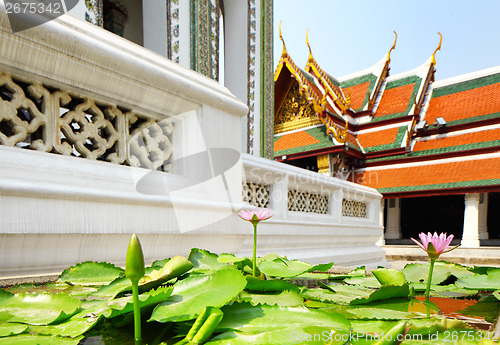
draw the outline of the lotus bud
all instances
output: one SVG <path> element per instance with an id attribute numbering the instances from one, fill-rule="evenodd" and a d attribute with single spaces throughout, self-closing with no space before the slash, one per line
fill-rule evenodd
<path id="1" fill-rule="evenodd" d="M 144 258 L 141 245 L 138 238 L 135 232 L 131 237 L 128 248 L 126 258 L 125 274 L 132 282 L 137 281 L 145 275 L 145 269 Z"/>

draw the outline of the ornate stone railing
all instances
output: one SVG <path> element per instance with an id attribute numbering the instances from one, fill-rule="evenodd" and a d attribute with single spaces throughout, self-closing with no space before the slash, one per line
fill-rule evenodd
<path id="1" fill-rule="evenodd" d="M 265 208 L 269 207 L 270 196 L 269 191 L 270 193 L 270 186 L 268 185 L 249 182 L 245 182 L 243 185 L 243 202 L 258 207 Z"/>
<path id="2" fill-rule="evenodd" d="M 17 147 L 77 157 L 157 170 L 168 171 L 172 154 L 174 150 L 173 143 L 174 126 L 171 119 L 158 120 L 116 105 L 54 87 L 54 86 L 2 72 L 0 76 L 0 144 L 13 147 Z"/>
<path id="3" fill-rule="evenodd" d="M 366 218 L 367 216 L 367 204 L 364 202 L 343 199 L 342 202 L 342 215 L 348 217 L 362 218 Z"/>
<path id="4" fill-rule="evenodd" d="M 294 190 L 288 190 L 288 211 L 294 211 L 310 213 L 326 214 L 328 210 L 328 206 L 329 200 L 328 196 L 315 193 L 310 193 L 302 191 Z"/>
<path id="5" fill-rule="evenodd" d="M 367 189 L 359 185 L 291 166 L 282 164 L 248 155 L 243 155 L 244 175 L 245 180 L 243 184 L 243 201 L 253 206 L 271 208 L 283 218 L 306 218 L 317 217 L 317 221 L 328 219 L 344 222 L 358 221 L 363 222 L 378 222 L 380 214 L 380 195 L 371 189 Z"/>

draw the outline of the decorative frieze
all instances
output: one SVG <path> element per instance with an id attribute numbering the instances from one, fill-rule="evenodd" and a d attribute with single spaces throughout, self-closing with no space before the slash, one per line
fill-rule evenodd
<path id="1" fill-rule="evenodd" d="M 170 119 L 156 120 L 144 115 L 65 90 L 60 90 L 41 83 L 15 77 L 3 72 L 0 76 L 0 145 L 25 148 L 53 153 L 158 170 L 168 170 L 173 150 L 172 140 L 174 125 Z"/>
<path id="2" fill-rule="evenodd" d="M 168 58 L 177 63 L 181 62 L 180 61 L 180 9 L 179 0 L 167 0 L 167 27 L 168 49 Z"/>
<path id="3" fill-rule="evenodd" d="M 262 207 L 266 208 L 269 207 L 270 195 L 270 186 L 268 185 L 254 183 L 250 182 L 245 182 L 247 183 L 243 183 L 243 188 L 242 192 L 243 202 L 258 207 Z"/>
<path id="4" fill-rule="evenodd" d="M 328 210 L 328 196 L 321 195 L 316 193 L 312 193 L 295 190 L 288 190 L 288 210 L 292 211 L 310 213 L 327 214 Z"/>
<path id="5" fill-rule="evenodd" d="M 363 202 L 356 201 L 344 199 L 342 201 L 342 215 L 348 217 L 362 218 L 366 218 L 367 216 L 367 204 Z"/>
<path id="6" fill-rule="evenodd" d="M 257 28 L 256 5 L 256 0 L 248 0 L 248 88 L 247 103 L 249 110 L 247 120 L 247 152 L 254 155 L 255 120 L 256 83 L 257 57 L 256 53 L 257 49 Z"/>
<path id="7" fill-rule="evenodd" d="M 191 0 L 191 69 L 215 80 L 218 80 L 219 60 L 219 21 L 220 11 L 219 0 Z"/>

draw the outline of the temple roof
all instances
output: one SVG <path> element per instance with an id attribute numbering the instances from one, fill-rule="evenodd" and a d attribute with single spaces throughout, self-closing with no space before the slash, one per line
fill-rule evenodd
<path id="1" fill-rule="evenodd" d="M 390 53 L 395 47 L 395 42 L 386 57 L 368 69 L 342 77 L 336 78 L 323 70 L 314 58 L 311 51 L 305 69 L 293 68 L 295 65 L 288 54 L 283 55 L 275 75 L 275 89 L 281 103 L 290 102 L 291 83 L 285 81 L 283 65 L 289 66 L 290 75 L 295 77 L 294 81 L 304 93 L 314 109 L 309 115 L 316 120 L 295 127 L 290 126 L 275 132 L 274 147 L 276 159 L 283 160 L 340 152 L 351 159 L 351 178 L 356 182 L 376 188 L 386 197 L 448 193 L 453 189 L 461 192 L 486 188 L 500 188 L 500 89 L 500 66 L 440 81 L 435 81 L 435 55 L 441 46 L 441 42 L 427 62 L 412 70 L 390 76 Z M 377 181 L 369 178 L 376 172 Z M 275 116 L 284 109 L 275 109 Z"/>

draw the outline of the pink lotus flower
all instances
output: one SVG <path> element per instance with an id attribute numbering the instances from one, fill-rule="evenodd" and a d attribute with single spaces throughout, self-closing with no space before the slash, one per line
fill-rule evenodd
<path id="1" fill-rule="evenodd" d="M 250 221 L 253 225 L 256 225 L 261 221 L 269 219 L 272 215 L 269 209 L 263 208 L 264 209 L 246 210 L 240 210 L 237 215 L 244 220 Z"/>
<path id="2" fill-rule="evenodd" d="M 454 249 L 456 249 L 459 245 L 456 246 L 448 250 L 446 250 L 453 239 L 454 235 L 447 236 L 446 233 L 441 233 L 439 236 L 436 232 L 432 235 L 429 231 L 428 234 L 420 233 L 419 235 L 421 243 L 416 240 L 412 238 L 411 239 L 425 251 L 426 251 L 432 261 L 433 260 L 437 259 L 441 254 L 449 252 Z"/>

